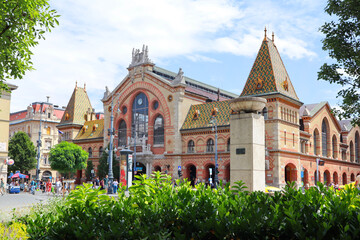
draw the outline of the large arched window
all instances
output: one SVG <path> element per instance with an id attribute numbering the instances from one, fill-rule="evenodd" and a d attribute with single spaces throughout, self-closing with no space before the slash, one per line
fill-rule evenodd
<path id="1" fill-rule="evenodd" d="M 145 94 L 143 93 L 139 93 L 135 98 L 133 102 L 132 109 L 132 137 L 135 137 L 133 133 L 136 132 L 136 136 L 139 140 L 139 138 L 147 137 L 148 135 L 148 100 Z"/>
<path id="2" fill-rule="evenodd" d="M 207 144 L 206 151 L 209 152 L 214 152 L 214 140 L 210 138 L 207 142 Z"/>
<path id="3" fill-rule="evenodd" d="M 195 147 L 194 141 L 192 140 L 191 139 L 188 143 L 188 145 L 187 152 L 190 153 L 194 153 Z"/>
<path id="4" fill-rule="evenodd" d="M 164 144 L 164 121 L 162 116 L 160 115 L 155 119 L 154 124 L 154 144 Z"/>
<path id="5" fill-rule="evenodd" d="M 338 158 L 338 150 L 337 146 L 338 146 L 336 137 L 337 136 L 333 135 L 332 142 L 332 148 L 333 152 L 332 156 L 334 159 Z"/>
<path id="6" fill-rule="evenodd" d="M 354 162 L 354 148 L 353 143 L 354 142 L 350 141 L 350 161 L 353 162 Z"/>
<path id="7" fill-rule="evenodd" d="M 314 155 L 318 155 L 319 154 L 318 151 L 317 147 L 318 149 L 319 134 L 317 129 L 315 129 L 313 133 L 314 145 L 313 143 L 314 151 Z"/>
<path id="8" fill-rule="evenodd" d="M 126 122 L 123 120 L 121 120 L 119 124 L 118 133 L 118 146 L 126 146 L 127 142 L 127 129 Z"/>
<path id="9" fill-rule="evenodd" d="M 100 158 L 103 154 L 103 149 L 102 145 L 99 149 L 99 156 Z"/>
<path id="10" fill-rule="evenodd" d="M 357 131 L 355 134 L 355 162 L 358 163 L 359 163 L 359 134 Z"/>
<path id="11" fill-rule="evenodd" d="M 88 154 L 89 159 L 90 158 L 92 157 L 92 148 L 90 146 L 88 149 L 89 156 Z"/>
<path id="12" fill-rule="evenodd" d="M 328 136 L 328 132 L 325 120 L 325 118 L 322 123 L 322 155 L 326 157 L 327 156 L 327 152 L 328 148 L 327 149 Z"/>

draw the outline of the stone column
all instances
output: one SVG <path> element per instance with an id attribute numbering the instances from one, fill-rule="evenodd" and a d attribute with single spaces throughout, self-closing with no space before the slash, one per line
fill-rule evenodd
<path id="1" fill-rule="evenodd" d="M 265 191 L 265 125 L 263 116 L 259 113 L 265 106 L 266 101 L 264 98 L 250 97 L 240 97 L 230 101 L 230 108 L 234 111 L 230 118 L 230 135 L 231 139 L 230 146 L 230 177 L 231 185 L 238 181 L 242 180 L 249 191 Z"/>

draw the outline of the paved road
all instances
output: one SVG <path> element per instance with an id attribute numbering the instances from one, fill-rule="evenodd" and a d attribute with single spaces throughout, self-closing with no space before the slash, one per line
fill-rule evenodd
<path id="1" fill-rule="evenodd" d="M 15 213 L 22 214 L 27 212 L 31 206 L 32 206 L 39 203 L 43 203 L 47 201 L 53 197 L 54 196 L 48 196 L 47 194 L 43 194 L 38 192 L 34 195 L 28 193 L 24 193 L 22 192 L 18 194 L 6 194 L 2 196 L 0 194 L 0 222 L 5 221 L 7 221 L 11 219 L 12 213 L 15 208 Z"/>

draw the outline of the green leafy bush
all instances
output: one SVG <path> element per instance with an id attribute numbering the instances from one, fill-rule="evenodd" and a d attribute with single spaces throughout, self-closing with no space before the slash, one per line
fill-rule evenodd
<path id="1" fill-rule="evenodd" d="M 139 177 L 133 186 L 129 188 L 129 197 L 125 196 L 125 191 L 120 191 L 117 199 L 107 196 L 104 190 L 92 189 L 91 185 L 85 184 L 70 193 L 64 204 L 57 204 L 52 211 L 36 211 L 26 220 L 27 231 L 31 239 L 353 239 L 358 237 L 360 227 L 359 191 L 354 188 L 350 188 L 336 194 L 333 189 L 322 186 L 318 189 L 312 188 L 304 193 L 289 186 L 281 193 L 277 192 L 273 195 L 269 195 L 262 192 L 246 192 L 242 182 L 236 183 L 231 189 L 228 183 L 223 188 L 211 189 L 199 184 L 194 191 L 188 182 L 183 183 L 177 182 L 177 187 L 173 187 L 170 176 L 155 173 L 152 178 L 147 179 L 145 175 Z"/>
<path id="2" fill-rule="evenodd" d="M 7 225 L 0 223 L 0 239 L 4 240 L 19 239 L 28 239 L 26 231 L 26 225 L 22 223 L 18 222 L 14 222 Z"/>

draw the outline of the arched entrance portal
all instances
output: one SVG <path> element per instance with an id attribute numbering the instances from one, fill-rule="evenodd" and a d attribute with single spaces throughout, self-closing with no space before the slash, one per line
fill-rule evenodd
<path id="1" fill-rule="evenodd" d="M 301 177 L 303 178 L 301 179 L 303 183 L 304 186 L 309 183 L 308 174 L 308 170 L 304 168 L 303 172 Z"/>
<path id="2" fill-rule="evenodd" d="M 347 184 L 347 177 L 346 173 L 343 173 L 342 179 L 343 185 Z"/>
<path id="3" fill-rule="evenodd" d="M 146 169 L 145 165 L 140 162 L 136 162 L 136 168 L 134 168 L 135 174 L 135 175 L 139 175 L 146 174 Z"/>
<path id="4" fill-rule="evenodd" d="M 44 171 L 42 175 L 42 178 L 43 180 L 52 179 L 52 173 L 49 171 Z"/>
<path id="5" fill-rule="evenodd" d="M 330 173 L 327 169 L 324 173 L 324 183 L 325 185 L 329 185 L 330 183 Z"/>
<path id="6" fill-rule="evenodd" d="M 321 182 L 321 178 L 320 171 L 318 171 L 317 175 L 315 170 L 314 172 L 314 185 L 317 185 L 317 182 Z"/>
<path id="7" fill-rule="evenodd" d="M 227 164 L 225 167 L 225 174 L 224 179 L 226 182 L 226 183 L 230 182 L 230 164 Z"/>
<path id="8" fill-rule="evenodd" d="M 205 175 L 204 173 L 205 178 L 205 182 L 208 182 L 209 184 L 212 183 L 210 182 L 215 183 L 215 166 L 212 164 L 208 164 L 207 166 L 206 164 L 205 171 Z M 211 181 L 210 180 L 211 178 Z"/>
<path id="9" fill-rule="evenodd" d="M 157 171 L 161 172 L 161 167 L 157 165 L 157 166 L 154 167 L 154 172 L 158 172 Z"/>
<path id="10" fill-rule="evenodd" d="M 197 173 L 196 175 L 196 168 L 195 166 L 191 164 L 191 166 L 190 164 L 187 168 L 187 173 L 186 177 L 187 176 L 189 181 L 190 181 L 192 186 L 194 186 L 195 181 Z"/>
<path id="11" fill-rule="evenodd" d="M 333 180 L 334 184 L 338 184 L 338 176 L 337 172 L 334 172 L 333 175 Z"/>
<path id="12" fill-rule="evenodd" d="M 354 182 L 355 180 L 355 176 L 353 172 L 351 175 L 351 182 Z"/>
<path id="13" fill-rule="evenodd" d="M 285 182 L 288 183 L 295 181 L 297 181 L 297 170 L 295 166 L 296 165 L 294 165 L 290 163 L 285 166 Z"/>

